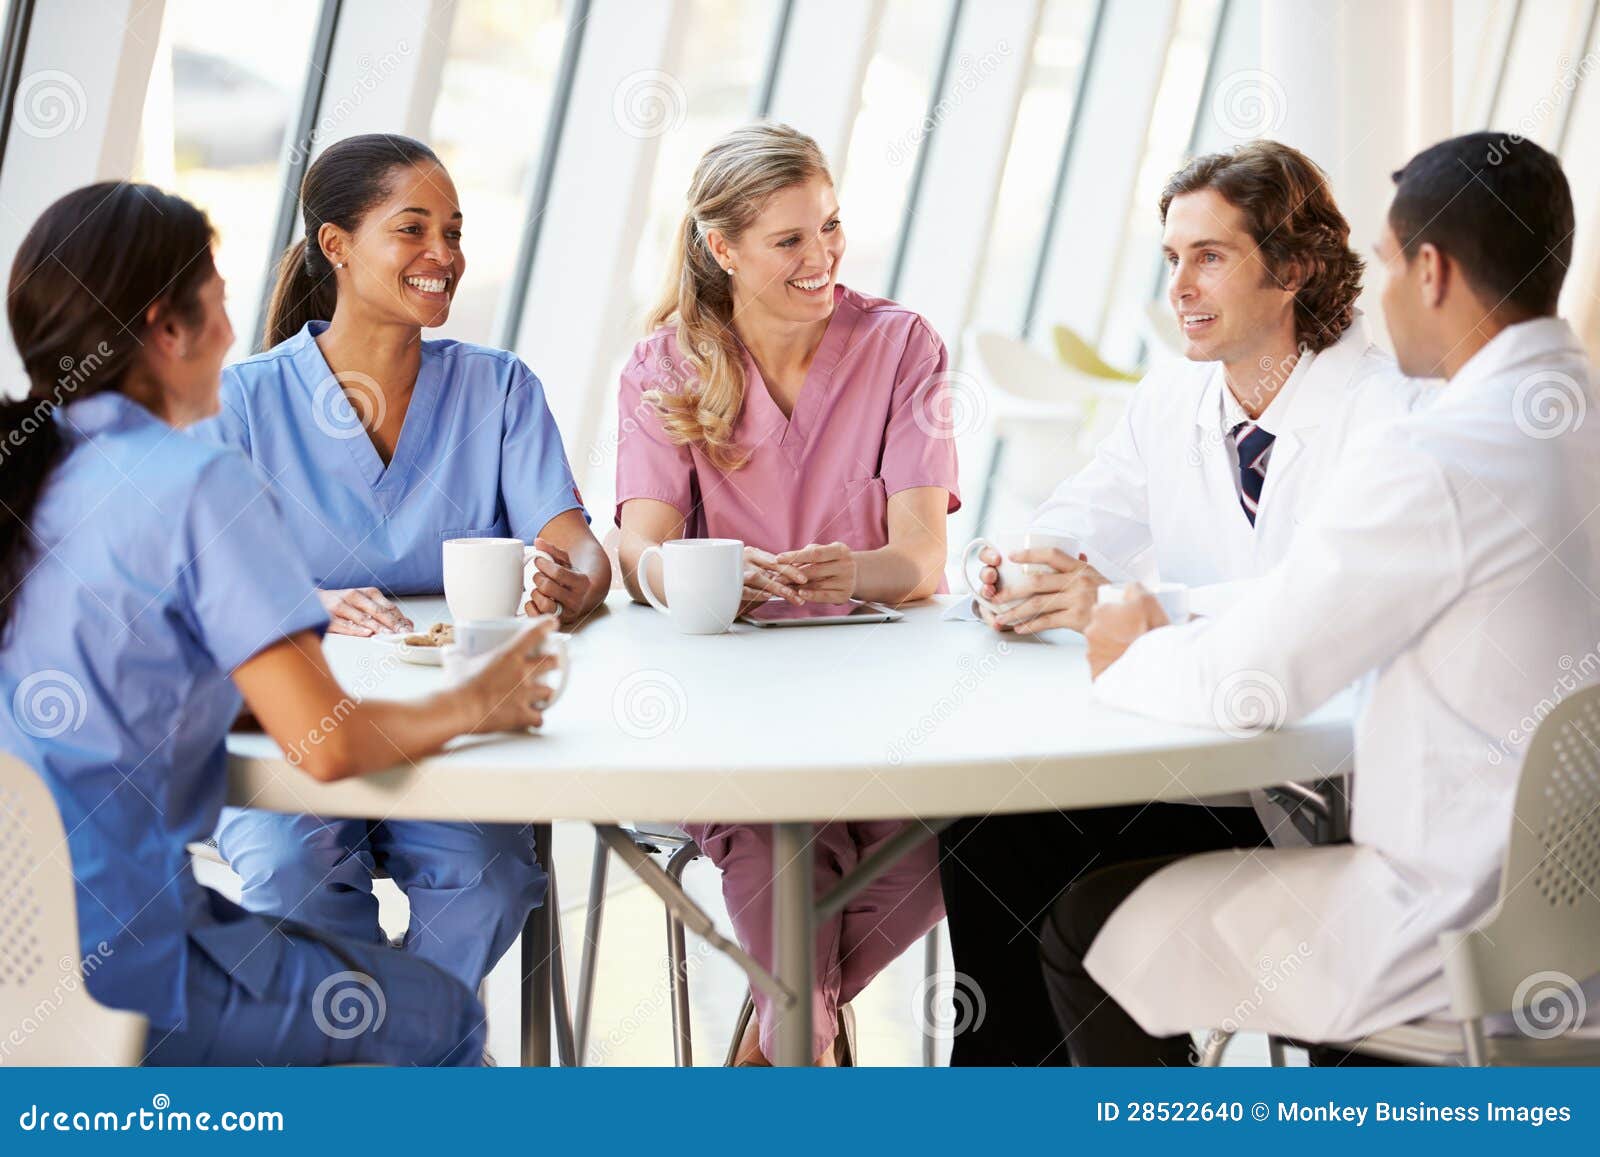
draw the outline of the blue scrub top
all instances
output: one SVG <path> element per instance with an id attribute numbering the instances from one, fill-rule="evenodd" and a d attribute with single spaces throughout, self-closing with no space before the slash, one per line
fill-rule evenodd
<path id="1" fill-rule="evenodd" d="M 278 937 L 262 938 L 255 923 L 219 923 L 192 873 L 184 845 L 212 834 L 225 796 L 225 736 L 242 703 L 229 675 L 236 666 L 288 635 L 328 624 L 307 570 L 271 496 L 243 456 L 182 435 L 118 392 L 107 392 L 70 403 L 55 414 L 67 444 L 34 509 L 34 565 L 15 594 L 7 638 L 0 652 L 0 694 L 12 710 L 0 712 L 0 747 L 24 760 L 44 777 L 60 809 L 72 861 L 82 951 L 99 959 L 85 981 L 102 1004 L 144 1012 L 158 1029 L 179 1025 L 185 1012 L 186 935 L 252 993 L 264 993 L 281 951 Z"/>
<path id="2" fill-rule="evenodd" d="M 530 543 L 557 514 L 584 508 L 541 384 L 522 361 L 510 352 L 449 340 L 422 341 L 421 366 L 392 460 L 385 466 L 315 342 L 328 323 L 313 320 L 290 340 L 224 371 L 220 415 L 193 428 L 196 434 L 245 451 L 272 485 L 317 585 L 325 590 L 374 585 L 393 594 L 437 594 L 443 591 L 441 542 L 454 537 L 516 537 Z"/>

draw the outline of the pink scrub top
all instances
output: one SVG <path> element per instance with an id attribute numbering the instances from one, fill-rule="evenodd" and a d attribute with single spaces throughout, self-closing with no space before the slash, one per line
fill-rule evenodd
<path id="1" fill-rule="evenodd" d="M 835 288 L 835 307 L 789 418 L 778 408 L 747 351 L 745 401 L 733 428 L 736 442 L 750 457 L 739 469 L 725 472 L 711 463 L 700 446 L 673 445 L 643 394 L 645 390 L 682 391 L 684 378 L 673 329 L 667 326 L 638 344 L 620 380 L 616 522 L 620 525 L 622 503 L 644 497 L 668 503 L 686 516 L 685 537 L 726 537 L 775 553 L 817 543 L 843 542 L 858 552 L 881 548 L 888 543 L 887 497 L 912 487 L 937 486 L 948 491 L 947 514 L 959 509 L 957 460 L 946 392 L 948 359 L 944 344 L 921 315 L 891 301 L 864 296 L 838 284 Z"/>

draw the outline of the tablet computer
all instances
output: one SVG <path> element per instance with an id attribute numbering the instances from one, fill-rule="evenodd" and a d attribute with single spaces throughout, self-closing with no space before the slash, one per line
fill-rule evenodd
<path id="1" fill-rule="evenodd" d="M 836 604 L 805 603 L 797 606 L 782 599 L 771 599 L 740 616 L 740 621 L 759 627 L 784 627 L 829 625 L 847 623 L 877 623 L 898 621 L 904 617 L 901 612 L 875 603 L 858 601 Z"/>

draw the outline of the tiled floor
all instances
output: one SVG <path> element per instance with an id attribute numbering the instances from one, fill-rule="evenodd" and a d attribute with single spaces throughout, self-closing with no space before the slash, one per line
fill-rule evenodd
<path id="1" fill-rule="evenodd" d="M 664 910 L 656 896 L 613 856 L 610 866 L 587 1063 L 608 1066 L 663 1066 L 673 1064 Z M 859 1060 L 864 1065 L 920 1066 L 923 1048 L 917 1005 L 924 975 L 923 952 L 913 948 L 886 970 L 855 1002 Z M 744 975 L 736 966 L 692 935 L 688 939 L 694 1058 L 698 1065 L 721 1065 L 745 991 Z M 594 839 L 587 823 L 558 823 L 554 831 L 554 863 L 559 884 L 569 989 L 575 998 Z M 510 1065 L 518 1055 L 519 1009 L 518 952 L 515 946 L 489 978 L 486 994 L 490 1023 L 489 1050 Z M 707 860 L 691 863 L 683 879 L 689 895 L 716 919 L 721 932 L 732 935 L 721 900 L 719 874 Z M 378 889 L 385 928 L 396 934 L 406 926 L 405 900 L 396 889 L 382 881 Z M 1228 1051 L 1228 1065 L 1266 1065 L 1265 1038 L 1241 1035 Z M 200 862 L 195 869 L 202 882 L 237 898 L 237 881 L 227 869 Z M 936 1040 L 939 1064 L 948 1057 L 949 1040 Z M 950 968 L 947 944 L 941 942 L 942 967 Z M 1304 1063 L 1302 1055 L 1291 1050 L 1290 1063 Z"/>

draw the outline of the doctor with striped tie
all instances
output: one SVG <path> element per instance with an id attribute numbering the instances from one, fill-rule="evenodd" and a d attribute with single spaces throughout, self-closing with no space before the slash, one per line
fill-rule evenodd
<path id="1" fill-rule="evenodd" d="M 1202 617 L 1220 614 L 1282 558 L 1333 469 L 1357 440 L 1409 412 L 1419 392 L 1370 341 L 1356 302 L 1364 269 L 1321 171 L 1300 152 L 1275 142 L 1261 141 L 1195 160 L 1169 180 L 1160 200 L 1169 303 L 1181 326 L 1186 360 L 1154 368 L 1136 388 L 1123 420 L 1081 472 L 1061 483 L 1032 524 L 1076 539 L 1085 560 L 1050 551 L 1020 551 L 1015 560 L 1049 568 L 1006 588 L 1004 601 L 1022 601 L 1002 614 L 980 613 L 994 629 L 1022 633 L 1086 626 L 1099 586 L 1108 581 L 1179 582 L 1189 586 L 1191 608 Z M 1242 797 L 1204 808 L 1182 804 L 966 819 L 943 833 L 941 871 L 956 966 L 983 990 L 988 1013 L 982 1025 L 953 1041 L 952 1064 L 1067 1064 L 1068 1053 L 1050 1012 L 1037 958 L 1042 917 L 1062 889 L 1085 869 L 1147 857 L 1296 839 L 1282 812 L 1261 802 L 1260 817 Z M 998 596 L 997 556 L 988 553 L 985 598 Z"/>
<path id="2" fill-rule="evenodd" d="M 1240 503 L 1252 527 L 1255 526 L 1267 472 L 1267 467 L 1276 435 L 1261 422 L 1254 421 L 1245 413 L 1230 391 L 1223 391 L 1223 404 L 1232 424 L 1230 435 L 1235 452 L 1240 478 Z"/>

